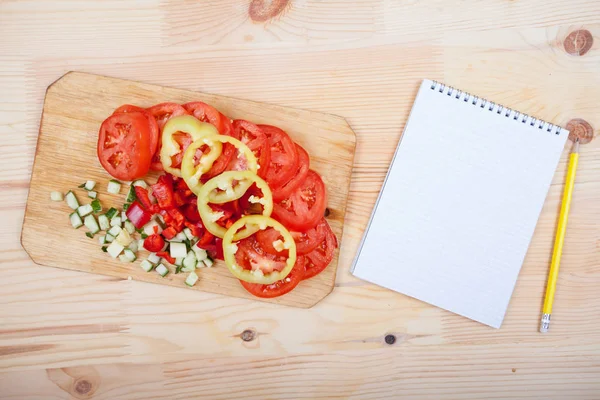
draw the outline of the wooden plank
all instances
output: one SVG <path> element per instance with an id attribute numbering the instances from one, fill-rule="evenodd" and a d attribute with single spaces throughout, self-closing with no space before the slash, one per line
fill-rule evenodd
<path id="1" fill-rule="evenodd" d="M 54 190 L 64 192 L 74 189 L 82 205 L 89 202 L 83 190 L 75 190 L 80 183 L 90 179 L 96 181 L 99 197 L 104 207 L 123 207 L 124 193 L 113 195 L 106 192 L 106 185 L 110 177 L 101 167 L 96 156 L 97 131 L 102 121 L 120 104 L 135 104 L 145 107 L 167 101 L 182 103 L 197 100 L 209 103 L 233 119 L 243 118 L 259 124 L 271 124 L 286 130 L 290 136 L 307 150 L 311 157 L 311 168 L 320 173 L 327 187 L 329 215 L 327 219 L 337 237 L 341 239 L 355 146 L 355 135 L 343 118 L 332 115 L 183 90 L 164 87 L 76 72 L 70 72 L 49 86 L 45 99 L 38 142 L 21 238 L 23 246 L 33 260 L 38 264 L 162 284 L 185 287 L 183 283 L 187 274 L 169 274 L 164 278 L 155 273 L 146 273 L 138 266 L 146 252 L 132 264 L 119 262 L 100 251 L 96 240 L 87 238 L 81 230 L 73 230 L 68 221 L 68 215 L 71 211 L 64 202 L 50 202 L 49 193 Z M 260 300 L 297 307 L 310 307 L 330 293 L 334 286 L 339 251 L 339 247 L 330 266 L 315 278 L 301 282 L 293 292 L 277 298 Z M 213 268 L 199 270 L 200 281 L 191 289 L 254 299 L 228 271 L 223 262 L 217 262 Z"/>

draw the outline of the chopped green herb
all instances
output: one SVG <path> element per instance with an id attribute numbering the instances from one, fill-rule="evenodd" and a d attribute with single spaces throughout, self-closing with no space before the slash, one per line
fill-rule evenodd
<path id="1" fill-rule="evenodd" d="M 141 233 L 141 238 L 143 239 L 145 239 L 149 236 L 145 233 Z"/>
<path id="2" fill-rule="evenodd" d="M 80 185 L 79 184 L 78 188 L 85 188 L 85 183 L 84 183 Z"/>
<path id="3" fill-rule="evenodd" d="M 102 211 L 102 207 L 100 203 L 99 199 L 94 199 L 91 203 L 92 208 L 94 213 L 98 213 Z"/>
<path id="4" fill-rule="evenodd" d="M 101 248 L 103 252 L 107 252 L 107 247 L 109 246 L 102 246 Z"/>
<path id="5" fill-rule="evenodd" d="M 183 267 L 183 265 L 179 265 L 181 266 L 177 266 L 175 271 L 175 275 L 176 274 L 180 273 Z"/>
<path id="6" fill-rule="evenodd" d="M 87 232 L 85 233 L 87 237 L 92 238 L 94 237 L 94 234 L 90 232 Z"/>
<path id="7" fill-rule="evenodd" d="M 186 251 L 189 252 L 191 249 L 191 245 L 192 247 L 191 241 L 188 239 L 186 239 L 182 242 L 185 243 L 186 247 Z"/>
<path id="8" fill-rule="evenodd" d="M 113 207 L 111 207 L 105 214 L 108 219 L 112 219 L 118 212 L 118 210 Z"/>
<path id="9" fill-rule="evenodd" d="M 123 205 L 123 210 L 126 211 L 127 211 L 131 204 L 129 203 L 127 203 Z"/>

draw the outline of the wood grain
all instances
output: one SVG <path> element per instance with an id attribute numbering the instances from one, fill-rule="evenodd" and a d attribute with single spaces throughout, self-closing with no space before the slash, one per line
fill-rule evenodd
<path id="1" fill-rule="evenodd" d="M 600 297 L 600 140 L 600 92 L 600 3 L 595 0 L 491 0 L 487 1 L 295 0 L 266 22 L 254 22 L 249 15 L 250 0 L 125 1 L 121 0 L 56 2 L 0 0 L 0 233 L 0 346 L 11 355 L 0 356 L 0 397 L 12 400 L 85 398 L 81 391 L 89 387 L 94 399 L 231 399 L 328 399 L 598 399 L 600 388 Z M 343 237 L 344 247 L 353 248 L 358 244 L 422 78 L 435 79 L 561 125 L 580 118 L 591 125 L 595 139 L 581 148 L 580 162 L 553 313 L 553 326 L 548 336 L 537 333 L 567 159 L 566 149 L 552 184 L 501 330 L 495 330 L 355 279 L 347 271 L 354 252 L 341 251 L 335 290 L 312 309 L 295 309 L 250 300 L 34 265 L 20 246 L 19 238 L 46 87 L 70 69 L 342 115 L 358 135 Z M 583 56 L 576 39 L 572 48 L 564 43 L 577 30 L 589 30 L 594 42 Z M 247 329 L 257 332 L 254 341 L 244 342 L 240 334 Z M 387 333 L 396 335 L 395 345 L 384 344 Z"/>
<path id="2" fill-rule="evenodd" d="M 63 202 L 51 202 L 48 194 L 54 190 L 64 193 L 72 189 L 82 204 L 90 203 L 84 190 L 76 191 L 77 185 L 89 179 L 97 182 L 96 190 L 105 210 L 111 207 L 121 209 L 129 186 L 122 187 L 119 195 L 111 195 L 105 190 L 110 177 L 100 165 L 96 155 L 97 131 L 103 120 L 122 104 L 132 104 L 146 107 L 163 102 L 186 103 L 192 101 L 203 101 L 212 105 L 232 119 L 246 119 L 255 123 L 275 125 L 288 132 L 293 139 L 307 150 L 311 158 L 311 168 L 320 173 L 327 187 L 329 215 L 327 219 L 337 237 L 341 239 L 355 148 L 355 134 L 343 118 L 332 115 L 219 96 L 164 87 L 76 72 L 70 72 L 53 83 L 47 90 L 41 119 L 39 136 L 21 237 L 23 247 L 37 264 L 107 275 L 115 277 L 187 288 L 183 283 L 188 274 L 169 274 L 163 278 L 156 273 L 146 273 L 138 265 L 149 253 L 141 250 L 135 263 L 123 263 L 100 251 L 97 240 L 87 238 L 81 230 L 74 230 L 68 221 L 68 214 L 73 211 Z M 303 281 L 289 294 L 272 299 L 259 299 L 248 293 L 228 270 L 223 261 L 217 261 L 213 267 L 199 270 L 200 281 L 190 289 L 254 299 L 296 307 L 311 307 L 330 293 L 334 286 L 339 252 L 343 245 L 336 250 L 333 260 L 327 268 L 313 279 Z M 157 180 L 155 174 L 149 177 L 149 184 Z"/>

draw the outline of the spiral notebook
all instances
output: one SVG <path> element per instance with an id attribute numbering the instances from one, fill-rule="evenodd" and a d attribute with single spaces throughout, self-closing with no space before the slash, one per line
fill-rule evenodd
<path id="1" fill-rule="evenodd" d="M 568 135 L 568 131 L 546 122 L 437 82 L 423 80 L 406 126 L 399 143 L 352 268 L 355 276 L 493 327 L 500 328 L 547 193 Z"/>

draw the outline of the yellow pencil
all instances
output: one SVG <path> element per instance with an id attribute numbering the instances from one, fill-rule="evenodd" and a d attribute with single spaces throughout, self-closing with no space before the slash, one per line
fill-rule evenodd
<path id="1" fill-rule="evenodd" d="M 544 333 L 548 331 L 551 317 L 553 303 L 556 287 L 565 235 L 569 212 L 572 196 L 579 154 L 579 139 L 576 139 L 573 149 L 570 156 L 566 181 L 564 190 L 556 235 L 545 297 L 542 313 L 540 332 Z"/>

